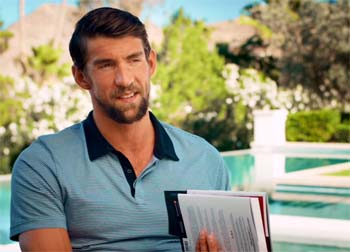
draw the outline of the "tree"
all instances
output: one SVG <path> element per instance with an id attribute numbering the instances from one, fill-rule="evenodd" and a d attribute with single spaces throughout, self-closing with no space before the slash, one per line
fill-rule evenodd
<path id="1" fill-rule="evenodd" d="M 350 77 L 350 4 L 349 0 L 329 1 L 296 0 L 282 1 L 273 0 L 275 1 L 265 1 L 269 3 L 264 6 L 256 6 L 249 9 L 252 17 L 269 27 L 274 33 L 273 39 L 272 43 L 281 50 L 282 54 L 278 62 L 278 67 L 281 72 L 278 82 L 280 86 L 287 87 L 294 87 L 300 84 L 329 102 L 340 101 L 344 110 L 349 105 L 350 95 L 349 83 Z"/>
<path id="2" fill-rule="evenodd" d="M 223 60 L 214 52 L 209 51 L 207 43 L 209 32 L 203 22 L 192 22 L 189 18 L 185 17 L 183 11 L 181 10 L 173 17 L 172 24 L 165 28 L 164 33 L 164 41 L 161 49 L 159 53 L 159 64 L 156 77 L 154 81 L 161 89 L 162 95 L 157 97 L 157 101 L 164 105 L 158 113 L 163 119 L 164 116 L 172 118 L 184 118 L 187 111 L 195 112 L 200 111 L 207 105 L 209 101 L 213 101 L 217 97 L 222 96 L 225 91 L 224 79 L 222 75 L 224 64 Z"/>
<path id="3" fill-rule="evenodd" d="M 52 80 L 61 79 L 66 76 L 70 75 L 70 70 L 68 62 L 63 64 L 59 63 L 60 57 L 62 53 L 62 50 L 53 47 L 52 42 L 45 45 L 41 45 L 37 47 L 33 47 L 32 50 L 33 55 L 29 56 L 22 62 L 20 61 L 22 67 L 23 75 L 26 75 L 33 79 L 33 81 L 42 84 L 47 81 Z"/>
<path id="4" fill-rule="evenodd" d="M 0 54 L 7 50 L 9 45 L 9 41 L 13 36 L 13 35 L 10 31 L 6 30 L 2 30 L 3 23 L 4 22 L 0 21 Z"/>
<path id="5" fill-rule="evenodd" d="M 221 150 L 234 149 L 233 135 L 235 130 L 232 102 L 225 102 L 229 95 L 226 86 L 224 75 L 224 59 L 218 55 L 217 51 L 210 51 L 208 48 L 209 31 L 203 22 L 192 21 L 186 16 L 181 8 L 173 17 L 170 25 L 164 29 L 164 39 L 159 53 L 157 75 L 153 78 L 154 88 L 158 94 L 152 101 L 152 110 L 160 119 L 171 123 L 202 136 Z"/>
<path id="6" fill-rule="evenodd" d="M 0 89 L 1 87 L 0 97 L 0 174 L 9 173 L 13 163 L 20 152 L 35 139 L 41 135 L 53 133 L 63 129 L 85 118 L 88 113 L 91 109 L 91 104 L 89 95 L 81 90 L 72 80 L 66 79 L 61 82 L 55 82 L 54 85 L 42 85 L 34 82 L 29 78 L 24 77 L 15 79 L 15 81 L 10 78 L 0 76 Z"/>

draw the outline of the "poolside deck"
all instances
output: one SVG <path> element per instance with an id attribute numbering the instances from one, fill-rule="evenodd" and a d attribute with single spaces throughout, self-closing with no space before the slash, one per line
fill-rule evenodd
<path id="1" fill-rule="evenodd" d="M 296 243 L 308 244 L 324 246 L 340 247 L 350 249 L 350 241 L 349 237 L 350 231 L 350 220 L 345 220 L 331 219 L 295 216 L 279 215 L 270 215 L 271 235 L 273 241 Z"/>
<path id="2" fill-rule="evenodd" d="M 275 190 L 272 194 L 272 198 L 275 200 L 287 200 L 310 201 L 339 202 L 350 203 L 350 176 L 332 176 L 327 174 L 345 170 L 350 170 L 350 165 L 349 161 L 344 163 L 321 167 L 288 173 L 273 179 Z"/>
<path id="3" fill-rule="evenodd" d="M 275 200 L 299 201 L 320 202 L 335 202 L 350 203 L 350 176 L 331 176 L 327 174 L 345 170 L 350 170 L 350 162 L 343 163 L 288 173 L 274 179 L 275 190 L 272 194 L 272 198 Z M 323 218 L 308 217 L 281 215 L 271 215 L 270 219 L 272 238 L 275 241 L 295 243 L 299 243 L 339 247 L 350 249 L 350 241 L 349 237 L 350 231 L 350 220 L 331 219 Z"/>
<path id="4" fill-rule="evenodd" d="M 333 187 L 350 188 L 350 176 L 331 176 L 326 174 L 346 170 L 350 170 L 350 162 L 342 163 L 333 165 L 325 166 L 314 168 L 298 171 L 287 173 L 282 176 L 275 178 L 275 184 L 284 184 L 297 185 L 320 186 Z"/>

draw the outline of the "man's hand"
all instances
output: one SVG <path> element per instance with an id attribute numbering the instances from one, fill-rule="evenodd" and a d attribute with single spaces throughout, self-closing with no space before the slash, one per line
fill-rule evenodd
<path id="1" fill-rule="evenodd" d="M 216 237 L 213 233 L 207 234 L 209 233 L 205 230 L 202 230 L 199 235 L 196 246 L 196 252 L 221 252 L 222 250 L 222 249 Z"/>

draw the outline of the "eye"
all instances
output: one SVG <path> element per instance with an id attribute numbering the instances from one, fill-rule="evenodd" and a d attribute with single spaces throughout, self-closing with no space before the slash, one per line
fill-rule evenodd
<path id="1" fill-rule="evenodd" d="M 133 58 L 129 61 L 132 63 L 136 63 L 141 62 L 141 58 Z"/>
<path id="2" fill-rule="evenodd" d="M 113 67 L 113 63 L 109 62 L 104 62 L 106 63 L 102 63 L 98 65 L 98 68 L 101 69 L 106 68 Z"/>

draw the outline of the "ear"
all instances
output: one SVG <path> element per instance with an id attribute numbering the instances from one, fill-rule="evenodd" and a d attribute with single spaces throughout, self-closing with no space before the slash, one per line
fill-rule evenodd
<path id="1" fill-rule="evenodd" d="M 150 72 L 150 76 L 151 76 L 155 73 L 157 64 L 157 57 L 156 52 L 152 49 L 151 49 L 148 61 L 150 67 L 149 72 Z"/>
<path id="2" fill-rule="evenodd" d="M 84 89 L 89 90 L 91 89 L 91 87 L 90 83 L 83 70 L 78 69 L 74 64 L 72 67 L 72 73 L 76 82 L 80 87 Z"/>

